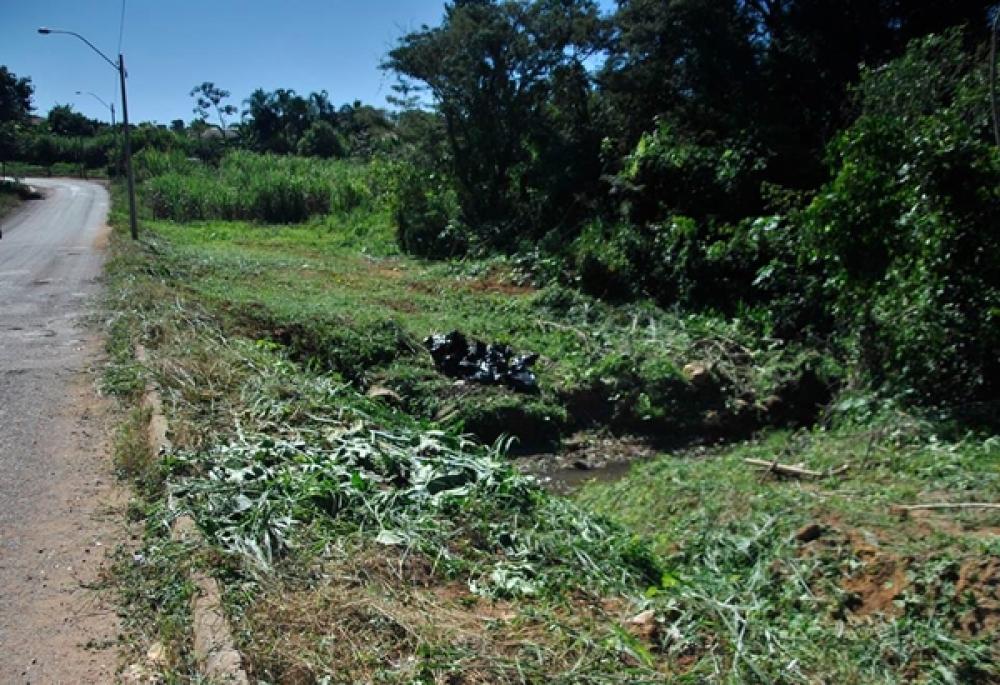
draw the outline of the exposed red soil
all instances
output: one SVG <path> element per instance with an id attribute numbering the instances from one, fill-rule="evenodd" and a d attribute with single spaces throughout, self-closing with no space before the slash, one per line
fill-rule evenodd
<path id="1" fill-rule="evenodd" d="M 1000 557 L 972 558 L 961 566 L 955 592 L 956 601 L 972 600 L 974 607 L 960 619 L 961 628 L 966 633 L 974 635 L 984 632 L 993 632 L 1000 628 Z"/>

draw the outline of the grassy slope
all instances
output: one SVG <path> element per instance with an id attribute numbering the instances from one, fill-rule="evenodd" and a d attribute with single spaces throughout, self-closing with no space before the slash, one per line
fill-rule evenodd
<path id="1" fill-rule="evenodd" d="M 287 346 L 294 357 L 333 370 L 365 387 L 384 384 L 401 395 L 408 413 L 423 419 L 446 419 L 447 427 L 472 433 L 489 443 L 504 432 L 513 433 L 526 447 L 550 445 L 571 431 L 587 427 L 587 419 L 622 430 L 655 435 L 683 435 L 718 427 L 718 432 L 739 431 L 764 419 L 760 401 L 788 386 L 806 364 L 817 364 L 818 356 L 790 347 L 776 346 L 750 351 L 758 344 L 738 324 L 697 316 L 680 316 L 643 305 L 613 308 L 556 286 L 540 292 L 516 284 L 517 272 L 507 264 L 430 265 L 397 255 L 382 215 L 354 214 L 303 227 L 270 228 L 237 223 L 210 222 L 193 225 L 151 223 L 176 249 L 177 258 L 194 265 L 188 285 L 198 298 L 230 313 L 227 324 L 232 331 L 255 332 Z M 518 350 L 540 352 L 541 395 L 531 398 L 480 387 L 459 387 L 434 372 L 419 345 L 424 336 L 456 329 L 483 340 L 508 342 Z M 695 387 L 684 378 L 680 368 L 692 361 L 710 363 L 717 373 L 706 385 Z"/>
<path id="2" fill-rule="evenodd" d="M 118 241 L 113 277 L 120 316 L 114 320 L 110 385 L 125 395 L 137 392 L 144 373 L 152 373 L 166 394 L 177 452 L 160 465 L 122 438 L 119 463 L 145 485 L 150 526 L 146 565 L 124 564 L 136 582 L 128 599 L 140 612 L 167 607 L 159 626 L 137 626 L 137 633 L 166 635 L 177 674 L 189 669 L 188 630 L 178 609 L 190 591 L 176 576 L 178 562 L 206 564 L 228 584 L 230 608 L 255 673 L 272 681 L 308 682 L 327 673 L 340 681 L 559 682 L 766 681 L 895 682 L 907 679 L 989 681 L 997 615 L 996 515 L 944 513 L 900 519 L 888 505 L 925 499 L 997 499 L 997 445 L 974 437 L 958 442 L 932 438 L 933 427 L 899 415 L 864 416 L 865 402 L 846 403 L 828 431 L 776 433 L 761 441 L 691 457 L 679 453 L 640 467 L 619 484 L 590 487 L 578 496 L 585 508 L 612 516 L 654 543 L 655 553 L 618 526 L 540 494 L 479 448 L 460 444 L 449 433 L 475 423 L 472 412 L 489 403 L 507 403 L 556 423 L 567 421 L 566 391 L 599 381 L 604 392 L 621 391 L 652 420 L 670 421 L 683 407 L 662 414 L 662 398 L 699 399 L 677 370 L 690 360 L 712 360 L 727 379 L 723 408 L 748 393 L 763 397 L 808 353 L 781 349 L 762 350 L 734 324 L 637 308 L 615 308 L 511 285 L 506 265 L 426 265 L 395 254 L 384 215 L 345 215 L 297 228 L 211 222 L 187 225 L 147 221 L 144 247 Z M 417 346 L 424 335 L 454 328 L 543 353 L 541 398 L 513 397 L 495 390 L 461 389 L 434 373 Z M 185 555 L 164 543 L 159 496 L 171 488 L 214 542 L 212 549 Z M 760 477 L 741 462 L 746 454 L 824 468 L 849 462 L 848 475 L 811 484 Z M 425 501 L 408 461 L 414 453 L 461 492 Z M 402 394 L 402 411 L 357 391 L 385 383 Z M 152 349 L 150 370 L 138 369 L 128 357 L 135 341 Z M 822 525 L 819 539 L 799 543 L 794 532 L 813 521 Z M 648 607 L 654 618 L 630 627 L 625 619 Z"/>
<path id="3" fill-rule="evenodd" d="M 175 450 L 162 464 L 143 452 L 124 429 L 117 454 L 120 468 L 139 482 L 149 529 L 141 565 L 124 558 L 120 570 L 131 615 L 160 615 L 157 626 L 139 621 L 131 630 L 137 646 L 158 634 L 166 643 L 174 678 L 190 673 L 190 625 L 176 610 L 191 590 L 178 580 L 178 567 L 203 563 L 227 582 L 231 612 L 255 676 L 274 682 L 307 680 L 333 674 L 335 682 L 406 682 L 451 679 L 463 682 L 573 681 L 580 677 L 605 682 L 658 681 L 670 664 L 645 657 L 642 645 L 619 625 L 636 608 L 632 599 L 660 577 L 646 546 L 627 532 L 546 495 L 482 447 L 466 444 L 363 395 L 336 375 L 295 362 L 264 328 L 251 329 L 248 320 L 233 321 L 234 302 L 224 295 L 256 284 L 263 293 L 297 293 L 291 312 L 305 299 L 278 277 L 304 255 L 287 249 L 278 268 L 279 247 L 245 249 L 235 243 L 215 254 L 207 245 L 192 247 L 184 231 L 214 233 L 220 226 L 189 228 L 147 223 L 145 247 L 117 239 L 112 288 L 120 314 L 111 321 L 113 364 L 107 378 L 109 389 L 134 398 L 145 375 L 151 373 L 165 393 Z M 181 554 L 167 541 L 161 495 L 171 490 L 182 508 L 189 509 L 214 546 Z M 135 366 L 130 350 L 139 340 L 151 350 L 148 370 Z M 335 265 L 362 264 L 357 258 L 334 252 Z M 290 229 L 280 240 L 310 235 Z M 219 273 L 229 279 L 229 290 L 218 288 Z M 253 235 L 261 229 L 229 226 Z"/>
<path id="4" fill-rule="evenodd" d="M 997 629 L 1000 624 L 1000 514 L 988 511 L 926 511 L 901 513 L 894 505 L 924 502 L 997 502 L 1000 497 L 1000 443 L 973 436 L 953 442 L 934 436 L 934 427 L 894 412 L 831 431 L 775 433 L 762 440 L 695 456 L 665 456 L 636 468 L 619 483 L 587 486 L 576 498 L 588 509 L 605 512 L 653 539 L 678 580 L 670 592 L 674 612 L 666 624 L 712 662 L 742 675 L 736 679 L 756 680 L 763 673 L 780 681 L 799 682 L 821 674 L 826 682 L 992 682 L 998 675 Z M 849 464 L 846 474 L 817 481 L 774 478 L 744 463 L 747 457 L 796 464 L 822 471 Z"/>

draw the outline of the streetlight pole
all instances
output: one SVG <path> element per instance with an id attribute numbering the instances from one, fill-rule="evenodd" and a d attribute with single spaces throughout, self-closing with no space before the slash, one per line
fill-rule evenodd
<path id="1" fill-rule="evenodd" d="M 137 216 L 136 209 L 134 174 L 131 156 L 130 134 L 128 118 L 126 87 L 126 72 L 123 55 L 119 54 L 117 63 L 112 60 L 80 34 L 70 31 L 40 27 L 37 33 L 45 35 L 58 33 L 74 36 L 86 44 L 109 64 L 118 71 L 120 79 L 122 103 L 123 135 L 127 173 L 127 180 L 130 214 L 130 231 L 133 241 L 138 238 Z"/>
<path id="2" fill-rule="evenodd" d="M 93 92 L 87 91 L 86 94 L 89 94 L 103 105 L 110 110 L 111 124 L 112 128 L 116 127 L 115 126 L 115 109 L 113 103 L 109 104 Z M 82 91 L 76 91 L 76 95 L 80 95 L 84 94 Z"/>

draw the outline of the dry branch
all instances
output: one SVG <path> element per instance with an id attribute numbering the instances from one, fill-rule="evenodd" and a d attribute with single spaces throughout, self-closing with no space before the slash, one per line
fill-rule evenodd
<path id="1" fill-rule="evenodd" d="M 838 475 L 843 473 L 848 469 L 848 465 L 845 464 L 835 469 L 821 472 L 791 465 L 782 464 L 776 461 L 771 461 L 749 458 L 745 458 L 743 462 L 756 466 L 765 467 L 768 471 L 780 474 L 800 477 L 823 478 Z"/>
<path id="2" fill-rule="evenodd" d="M 1000 509 L 1000 503 L 990 503 L 963 502 L 959 503 L 934 503 L 907 505 L 893 505 L 892 509 L 904 511 L 944 509 Z"/>

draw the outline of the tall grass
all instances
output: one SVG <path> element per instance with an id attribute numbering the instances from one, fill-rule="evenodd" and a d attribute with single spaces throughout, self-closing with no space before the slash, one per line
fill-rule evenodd
<path id="1" fill-rule="evenodd" d="M 143 199 L 155 218 L 183 221 L 214 219 L 259 221 L 269 223 L 301 223 L 313 216 L 364 209 L 377 210 L 383 202 L 391 175 L 385 163 L 360 164 L 348 161 L 257 154 L 237 150 L 226 155 L 217 168 L 184 158 L 181 154 L 148 150 L 137 156 L 138 176 L 143 182 Z"/>

